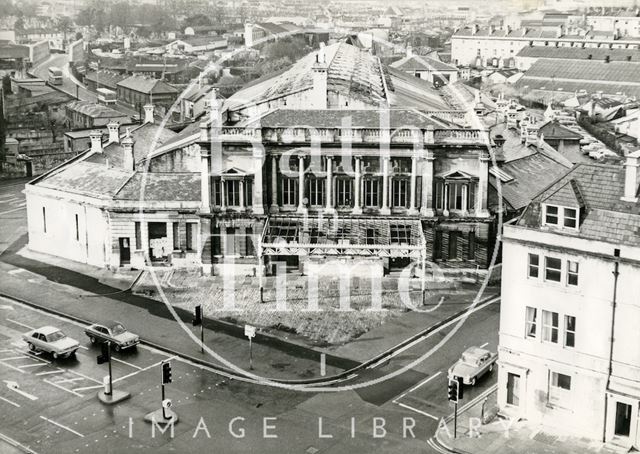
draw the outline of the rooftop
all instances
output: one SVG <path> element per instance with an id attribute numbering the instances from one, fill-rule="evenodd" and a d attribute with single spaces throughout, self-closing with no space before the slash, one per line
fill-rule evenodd
<path id="1" fill-rule="evenodd" d="M 640 50 L 636 49 L 615 49 L 593 48 L 560 47 L 550 46 L 528 46 L 521 49 L 517 55 L 518 57 L 539 58 L 564 59 L 577 60 L 587 60 L 604 61 L 607 55 L 611 61 L 632 61 L 636 62 L 640 61 Z"/>
<path id="2" fill-rule="evenodd" d="M 90 101 L 75 101 L 67 104 L 65 108 L 93 118 L 127 118 L 127 115 L 113 109 L 104 105 L 95 103 Z"/>
<path id="3" fill-rule="evenodd" d="M 457 72 L 457 68 L 455 66 L 447 64 L 436 59 L 424 56 L 416 55 L 410 55 L 402 58 L 390 64 L 390 66 L 404 71 L 428 70 L 433 71 L 452 71 Z"/>
<path id="4" fill-rule="evenodd" d="M 131 76 L 117 83 L 117 86 L 127 88 L 142 93 L 147 94 L 174 93 L 178 93 L 178 90 L 174 87 L 161 80 L 140 76 Z"/>
<path id="5" fill-rule="evenodd" d="M 578 231 L 557 230 L 557 234 L 574 236 L 619 245 L 640 246 L 640 204 L 621 200 L 624 190 L 625 171 L 623 166 L 599 164 L 579 164 L 559 178 L 538 194 L 526 209 L 518 222 L 519 226 L 541 229 L 548 228 L 541 225 L 541 203 L 550 200 L 555 204 L 573 207 L 578 203 L 584 207 Z"/>
<path id="6" fill-rule="evenodd" d="M 200 201 L 200 173 L 142 173 L 138 172 L 131 177 L 115 196 L 117 200 L 171 201 L 190 201 L 195 202 Z"/>

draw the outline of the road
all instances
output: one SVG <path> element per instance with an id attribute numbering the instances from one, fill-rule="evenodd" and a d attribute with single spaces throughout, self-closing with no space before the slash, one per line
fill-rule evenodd
<path id="1" fill-rule="evenodd" d="M 25 197 L 22 192 L 25 184 L 29 179 L 16 179 L 0 181 L 0 254 L 6 250 L 8 246 L 28 231 L 27 230 Z"/>
<path id="2" fill-rule="evenodd" d="M 77 99 L 85 101 L 97 102 L 97 95 L 88 89 L 79 81 L 74 78 L 69 69 L 69 55 L 65 54 L 52 54 L 49 59 L 32 68 L 31 73 L 35 76 L 44 80 L 48 80 L 48 71 L 50 67 L 57 67 L 61 69 L 63 73 L 63 84 L 55 87 L 56 88 Z M 131 116 L 140 114 L 136 110 L 121 104 L 111 105 L 112 108 L 125 114 Z"/>
<path id="3" fill-rule="evenodd" d="M 214 440 L 218 452 L 229 453 L 255 451 L 266 453 L 298 452 L 305 453 L 438 452 L 427 444 L 442 419 L 453 412 L 447 400 L 447 370 L 468 346 L 475 345 L 497 351 L 499 302 L 489 303 L 471 314 L 455 335 L 423 362 L 405 373 L 376 385 L 336 392 L 304 392 L 264 386 L 222 376 L 215 371 L 179 358 L 172 359 L 174 382 L 166 388 L 181 419 L 174 427 L 174 435 L 151 432 L 151 426 L 142 420 L 145 414 L 160 407 L 159 363 L 172 355 L 142 346 L 135 351 L 116 354 L 113 369 L 116 388 L 131 392 L 132 398 L 114 407 L 105 406 L 95 397 L 108 368 L 96 363 L 97 348 L 91 346 L 80 325 L 0 297 L 0 452 L 12 453 L 21 451 L 6 441 L 4 436 L 39 453 L 127 452 L 133 449 L 142 452 L 209 452 Z M 53 324 L 83 343 L 77 358 L 57 361 L 45 354 L 32 355 L 20 336 L 30 328 Z M 24 197 L 20 192 L 23 181 L 11 181 L 0 185 L 0 243 L 3 249 L 26 231 Z M 382 363 L 365 370 L 346 384 L 355 384 L 379 378 L 409 364 L 439 343 L 455 327 L 458 320 L 454 320 Z M 53 297 L 82 302 L 77 296 L 78 290 L 19 269 L 9 272 L 14 279 L 23 279 L 38 301 Z M 467 403 L 495 384 L 497 375 L 495 370 L 473 387 L 466 387 L 463 403 Z M 19 383 L 19 390 L 9 388 L 6 381 Z M 276 433 L 279 438 L 264 438 L 266 434 Z"/>

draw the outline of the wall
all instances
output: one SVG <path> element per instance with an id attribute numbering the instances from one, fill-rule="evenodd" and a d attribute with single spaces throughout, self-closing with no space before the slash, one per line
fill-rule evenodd
<path id="1" fill-rule="evenodd" d="M 581 436 L 598 439 L 602 437 L 604 425 L 604 397 L 609 354 L 614 278 L 613 252 L 617 245 L 596 242 L 505 225 L 503 253 L 502 296 L 500 327 L 500 371 L 498 379 L 498 404 L 505 413 L 522 416 L 530 420 L 550 425 L 559 425 Z M 640 268 L 637 263 L 621 265 L 618 286 L 612 383 L 625 382 L 625 393 L 640 397 L 640 352 L 627 346 L 640 344 L 640 332 L 637 328 L 640 312 L 638 281 L 640 277 Z M 578 261 L 579 265 L 578 285 L 574 287 L 564 283 L 544 282 L 544 255 L 562 259 L 562 276 L 566 277 L 566 260 Z M 572 376 L 571 390 L 560 405 L 548 405 L 549 374 L 551 370 Z M 559 344 L 549 343 L 541 340 L 541 309 L 559 313 Z M 510 370 L 521 374 L 522 406 L 518 409 L 506 405 L 506 378 Z M 538 308 L 538 326 L 536 339 L 525 338 L 525 306 Z M 564 314 L 576 316 L 575 348 L 563 346 Z M 528 278 L 528 253 L 540 254 L 540 278 Z M 621 247 L 621 255 L 636 260 L 640 259 L 638 248 Z M 609 259 L 598 258 L 594 253 L 605 254 Z M 525 244 L 526 240 L 540 244 Z"/>
<path id="2" fill-rule="evenodd" d="M 57 191 L 27 186 L 26 193 L 27 212 L 29 243 L 28 247 L 35 251 L 45 253 L 96 266 L 102 267 L 106 266 L 106 251 L 109 228 L 105 212 L 99 208 L 84 203 L 62 198 Z M 44 231 L 43 206 L 46 211 L 46 232 Z M 76 236 L 76 214 L 78 218 L 78 236 Z"/>

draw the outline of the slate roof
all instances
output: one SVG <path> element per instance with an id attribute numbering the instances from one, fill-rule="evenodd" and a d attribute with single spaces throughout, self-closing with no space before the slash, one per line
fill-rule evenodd
<path id="1" fill-rule="evenodd" d="M 578 164 L 535 197 L 518 222 L 518 225 L 538 229 L 552 229 L 541 225 L 541 203 L 549 198 L 559 205 L 575 206 L 575 198 L 567 193 L 567 188 L 572 189 L 575 195 L 577 187 L 579 192 L 575 197 L 582 200 L 584 208 L 578 232 L 567 229 L 554 229 L 558 234 L 576 236 L 591 240 L 595 240 L 617 245 L 640 246 L 640 203 L 624 202 L 620 199 L 624 192 L 625 171 L 623 166 L 599 164 Z"/>
<path id="2" fill-rule="evenodd" d="M 615 49 L 593 48 L 560 47 L 550 46 L 528 46 L 521 49 L 517 55 L 518 57 L 539 58 L 565 59 L 576 60 L 589 60 L 604 61 L 606 56 L 609 56 L 610 61 L 640 61 L 640 50 L 636 49 Z"/>
<path id="3" fill-rule="evenodd" d="M 200 173 L 136 173 L 122 187 L 115 196 L 116 200 L 171 201 L 186 201 L 195 202 L 200 201 L 201 196 L 200 189 Z"/>
<path id="4" fill-rule="evenodd" d="M 89 101 L 75 101 L 67 104 L 66 107 L 70 110 L 75 111 L 91 118 L 128 118 L 127 115 L 113 109 L 107 106 Z"/>
<path id="5" fill-rule="evenodd" d="M 2 43 L 0 46 L 0 59 L 12 59 L 29 58 L 29 48 L 24 45 L 19 45 L 7 43 Z"/>
<path id="6" fill-rule="evenodd" d="M 175 132 L 155 124 L 147 123 L 130 130 L 134 143 L 134 159 L 136 163 L 140 161 L 151 152 L 161 146 L 169 140 L 177 135 Z M 113 143 L 103 144 L 103 152 L 98 154 L 93 154 L 85 160 L 89 162 L 106 164 L 107 159 L 110 167 L 122 167 L 123 163 L 123 150 L 120 143 Z M 121 139 L 126 132 L 125 128 L 120 128 Z M 155 141 L 155 148 L 153 146 Z"/>
<path id="7" fill-rule="evenodd" d="M 178 90 L 174 87 L 161 80 L 139 76 L 131 76 L 117 83 L 117 86 L 127 88 L 142 93 L 147 94 L 178 93 Z"/>
<path id="8" fill-rule="evenodd" d="M 565 174 L 572 165 L 559 159 L 555 159 L 550 155 L 540 152 L 535 146 L 525 147 L 532 153 L 503 164 L 499 168 L 514 179 L 510 181 L 501 183 L 500 188 L 503 200 L 516 210 L 526 207 L 539 192 Z M 489 179 L 489 184 L 498 191 L 498 185 L 495 178 L 492 174 Z"/>
<path id="9" fill-rule="evenodd" d="M 582 135 L 563 126 L 556 121 L 549 121 L 543 125 L 539 128 L 538 135 L 543 134 L 545 139 L 562 140 L 569 140 L 580 141 L 583 137 Z"/>
<path id="10" fill-rule="evenodd" d="M 640 79 L 638 75 L 640 71 L 640 62 L 612 61 L 608 63 L 594 60 L 570 60 L 539 58 L 514 86 L 519 89 L 536 89 L 554 91 L 576 92 L 583 89 L 590 93 L 601 91 L 608 94 L 624 93 L 629 96 L 640 96 Z"/>
<path id="11" fill-rule="evenodd" d="M 38 186 L 105 199 L 113 197 L 116 193 L 127 181 L 132 176 L 133 172 L 114 167 L 107 167 L 103 164 L 95 163 L 84 161 L 78 161 L 70 165 L 58 172 L 46 177 L 37 183 Z"/>
<path id="12" fill-rule="evenodd" d="M 429 57 L 417 55 L 410 56 L 407 56 L 397 61 L 393 62 L 390 66 L 404 71 L 424 71 L 428 70 L 433 71 L 440 71 L 457 72 L 457 67 Z"/>
<path id="13" fill-rule="evenodd" d="M 260 123 L 261 127 L 277 128 L 298 125 L 308 125 L 318 128 L 328 128 L 341 127 L 343 118 L 350 118 L 352 128 L 380 128 L 380 111 L 375 109 L 361 110 L 340 110 L 336 109 L 318 110 L 285 110 L 281 109 L 268 114 L 261 118 Z M 431 126 L 435 128 L 443 128 L 444 122 L 414 110 L 406 109 L 388 109 L 391 129 L 403 126 L 414 126 L 420 128 Z"/>

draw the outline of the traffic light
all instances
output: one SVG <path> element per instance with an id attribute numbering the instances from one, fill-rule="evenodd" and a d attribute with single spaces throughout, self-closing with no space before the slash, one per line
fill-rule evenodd
<path id="1" fill-rule="evenodd" d="M 457 377 L 458 385 L 458 400 L 462 400 L 463 398 L 463 393 L 464 389 L 463 382 L 463 378 L 461 377 Z"/>
<path id="2" fill-rule="evenodd" d="M 459 399 L 459 388 L 460 382 L 456 379 L 449 379 L 448 384 L 448 400 L 452 402 L 457 403 Z"/>
<path id="3" fill-rule="evenodd" d="M 172 378 L 171 363 L 169 362 L 166 362 L 162 363 L 162 384 L 167 384 L 172 382 Z"/>
<path id="4" fill-rule="evenodd" d="M 101 353 L 102 354 L 97 357 L 97 364 L 101 364 L 106 363 L 110 361 L 110 342 L 106 342 L 101 344 Z"/>
<path id="5" fill-rule="evenodd" d="M 201 305 L 197 305 L 196 307 L 195 305 L 195 312 L 194 317 L 192 321 L 193 326 L 198 326 L 202 324 L 202 307 Z"/>

